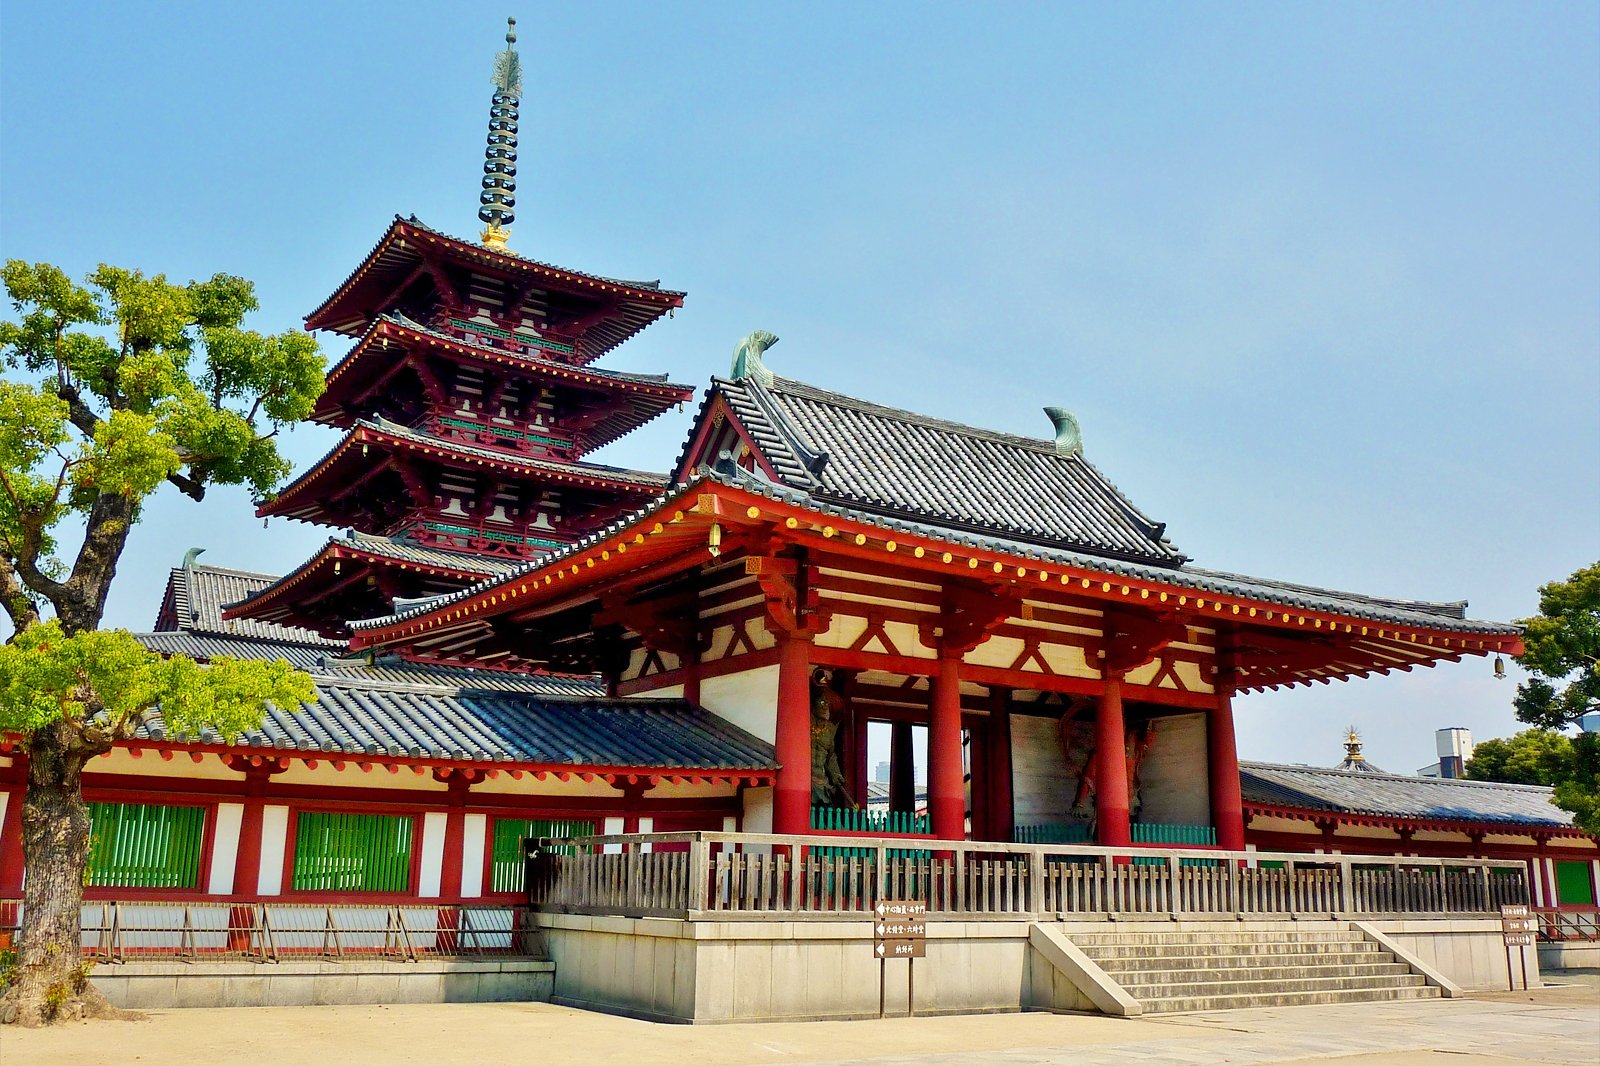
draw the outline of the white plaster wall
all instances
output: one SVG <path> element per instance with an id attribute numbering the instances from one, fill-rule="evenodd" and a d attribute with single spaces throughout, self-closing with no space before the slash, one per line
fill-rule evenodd
<path id="1" fill-rule="evenodd" d="M 1010 717 L 1012 736 L 1012 767 L 1015 822 L 1020 825 L 1063 822 L 1069 819 L 1076 782 L 1067 779 L 1065 760 L 1061 752 L 1056 719 L 1015 714 Z"/>
<path id="2" fill-rule="evenodd" d="M 270 805 L 263 808 L 261 846 L 257 891 L 261 896 L 275 896 L 282 893 L 284 885 L 284 868 L 289 810 L 286 806 Z"/>
<path id="3" fill-rule="evenodd" d="M 445 830 L 448 816 L 443 812 L 426 812 L 423 819 L 420 846 L 421 857 L 418 893 L 422 898 L 439 897 L 441 888 Z"/>
<path id="4" fill-rule="evenodd" d="M 215 809 L 213 827 L 213 842 L 207 891 L 212 894 L 232 894 L 233 884 L 244 805 L 236 803 L 219 803 Z M 3 819 L 3 797 L 0 797 L 0 819 Z"/>
<path id="5" fill-rule="evenodd" d="M 461 890 L 463 898 L 474 898 L 482 895 L 486 843 L 488 828 L 486 815 L 468 813 L 464 820 L 463 861 Z"/>
<path id="6" fill-rule="evenodd" d="M 711 712 L 769 743 L 774 742 L 779 666 L 773 665 L 704 679 L 701 683 L 701 705 Z"/>
<path id="7" fill-rule="evenodd" d="M 742 832 L 756 834 L 769 834 L 773 832 L 774 788 L 748 788 L 743 792 Z M 745 850 L 753 853 L 770 854 L 769 845 L 749 845 Z"/>
<path id="8" fill-rule="evenodd" d="M 1161 718 L 1152 724 L 1156 734 L 1140 770 L 1142 808 L 1138 820 L 1145 822 L 1188 825 L 1208 825 L 1211 819 L 1209 806 L 1205 717 L 1202 713 Z"/>
<path id="9" fill-rule="evenodd" d="M 624 819 L 620 817 L 608 817 L 603 820 L 602 827 L 602 835 L 621 835 L 624 831 Z M 606 844 L 603 849 L 606 854 L 619 854 L 622 850 L 622 844 Z"/>

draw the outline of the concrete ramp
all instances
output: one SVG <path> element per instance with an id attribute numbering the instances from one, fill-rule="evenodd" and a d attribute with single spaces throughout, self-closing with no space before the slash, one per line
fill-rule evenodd
<path id="1" fill-rule="evenodd" d="M 1142 1005 L 1130 995 L 1091 958 L 1067 937 L 1059 925 L 1034 923 L 1029 930 L 1029 947 L 1062 978 L 1101 1012 L 1112 1016 L 1133 1017 L 1143 1013 Z M 1040 1003 L 1049 1006 L 1063 1005 L 1058 1002 Z"/>

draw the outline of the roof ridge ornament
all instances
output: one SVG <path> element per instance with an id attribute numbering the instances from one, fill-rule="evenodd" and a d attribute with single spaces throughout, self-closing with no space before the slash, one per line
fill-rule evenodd
<path id="1" fill-rule="evenodd" d="M 495 90 L 491 101 L 488 136 L 478 218 L 487 225 L 481 235 L 483 245 L 496 250 L 505 250 L 514 216 L 519 100 L 522 89 L 522 67 L 516 48 L 515 18 L 507 18 L 506 49 L 497 54 L 492 82 Z"/>
<path id="2" fill-rule="evenodd" d="M 1044 407 L 1043 411 L 1053 424 L 1055 432 L 1054 444 L 1057 455 L 1066 458 L 1079 457 L 1082 453 L 1082 441 L 1081 428 L 1077 419 L 1066 409 L 1058 407 Z"/>
<path id="3" fill-rule="evenodd" d="M 1383 771 L 1372 764 L 1366 759 L 1362 751 L 1363 745 L 1360 733 L 1354 724 L 1347 727 L 1344 743 L 1345 757 L 1337 769 L 1342 771 L 1368 773 L 1383 773 Z"/>
<path id="4" fill-rule="evenodd" d="M 765 330 L 756 330 L 741 339 L 736 347 L 729 377 L 734 381 L 752 379 L 763 387 L 771 387 L 774 382 L 774 373 L 764 365 L 763 353 L 779 341 L 779 337 Z"/>

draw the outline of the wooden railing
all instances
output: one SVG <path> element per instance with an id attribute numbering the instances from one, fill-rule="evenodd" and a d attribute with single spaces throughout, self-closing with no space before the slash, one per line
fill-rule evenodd
<path id="1" fill-rule="evenodd" d="M 724 915 L 779 918 L 828 917 L 867 914 L 883 899 L 922 899 L 933 914 L 1014 917 L 1177 916 L 1196 917 L 1328 917 L 1489 915 L 1505 903 L 1527 903 L 1526 867 L 1519 861 L 1221 851 L 1214 848 L 1124 848 L 929 840 L 917 852 L 894 847 L 903 841 L 833 835 L 804 837 L 698 832 L 620 835 L 529 842 L 529 903 L 538 911 L 628 916 L 693 917 Z"/>

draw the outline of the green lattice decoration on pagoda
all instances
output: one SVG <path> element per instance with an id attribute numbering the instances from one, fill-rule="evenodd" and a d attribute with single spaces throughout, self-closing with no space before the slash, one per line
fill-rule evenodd
<path id="1" fill-rule="evenodd" d="M 458 418 L 440 417 L 436 420 L 441 425 L 478 433 L 487 432 L 502 438 L 542 444 L 552 447 L 569 448 L 573 446 L 573 441 L 542 434 L 530 433 L 496 425 L 491 422 L 480 423 Z"/>
<path id="2" fill-rule="evenodd" d="M 468 527 L 430 521 L 420 523 L 424 529 L 434 532 L 478 538 L 498 543 L 527 546 L 553 550 L 566 546 L 561 542 L 543 538 L 521 536 L 516 534 L 487 530 L 479 530 Z"/>
<path id="3" fill-rule="evenodd" d="M 452 318 L 447 320 L 450 325 L 463 330 L 543 349 L 570 355 L 576 355 L 575 346 L 560 342 L 518 333 L 485 324 Z"/>

